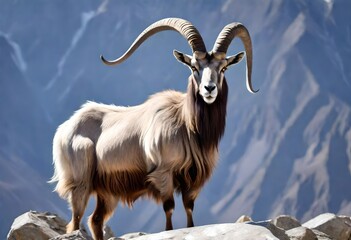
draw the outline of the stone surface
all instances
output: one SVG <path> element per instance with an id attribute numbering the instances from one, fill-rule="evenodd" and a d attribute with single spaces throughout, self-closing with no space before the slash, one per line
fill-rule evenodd
<path id="1" fill-rule="evenodd" d="M 331 237 L 324 233 L 315 229 L 312 229 L 313 232 L 316 236 L 318 240 L 333 240 Z"/>
<path id="2" fill-rule="evenodd" d="M 330 213 L 326 213 L 318 216 L 301 225 L 307 228 L 314 229 L 318 230 L 330 236 L 331 238 L 339 240 L 348 240 L 351 236 L 351 221 L 350 217 L 342 216 L 337 216 L 334 214 Z"/>
<path id="3" fill-rule="evenodd" d="M 268 221 L 249 222 L 248 223 L 248 224 L 265 227 L 266 228 L 276 237 L 281 240 L 289 240 L 289 239 L 284 230 L 277 227 L 273 224 L 271 220 L 266 220 Z"/>
<path id="4" fill-rule="evenodd" d="M 7 237 L 8 240 L 20 240 L 24 239 L 28 240 L 32 240 L 63 239 L 92 239 L 87 233 L 86 228 L 82 224 L 80 229 L 70 234 L 66 234 L 66 228 L 67 222 L 61 218 L 54 214 L 48 213 L 41 213 L 34 211 L 29 211 L 16 218 Z M 103 230 L 104 232 L 104 240 L 110 239 L 114 236 L 113 232 L 109 226 L 105 225 Z"/>
<path id="5" fill-rule="evenodd" d="M 115 237 L 115 236 L 112 230 L 108 225 L 104 225 L 103 232 L 104 236 L 104 240 L 107 240 L 111 238 Z"/>
<path id="6" fill-rule="evenodd" d="M 299 227 L 298 227 L 291 229 L 287 231 L 286 232 L 290 240 L 317 240 L 317 237 L 314 232 L 310 229 L 301 226 Z"/>
<path id="7" fill-rule="evenodd" d="M 291 216 L 285 215 L 281 215 L 272 220 L 272 223 L 276 226 L 284 230 L 289 230 L 301 226 L 301 223 L 295 218 Z"/>
<path id="8" fill-rule="evenodd" d="M 10 240 L 46 240 L 59 235 L 65 233 L 65 227 L 67 223 L 66 221 L 54 214 L 48 213 L 39 213 L 34 211 L 30 211 L 21 215 L 15 219 L 8 234 L 7 239 Z"/>
<path id="9" fill-rule="evenodd" d="M 93 240 L 93 238 L 88 235 L 85 231 L 81 230 L 75 230 L 77 231 L 73 231 L 72 233 L 60 235 L 53 238 L 50 238 L 50 240 Z"/>
<path id="10" fill-rule="evenodd" d="M 134 239 L 141 236 L 147 235 L 147 233 L 141 232 L 137 232 L 135 233 L 131 233 L 125 234 L 119 237 L 120 238 L 108 239 L 111 240 L 123 239 L 125 240 Z"/>
<path id="11" fill-rule="evenodd" d="M 271 220 L 253 222 L 250 217 L 244 215 L 239 218 L 236 223 L 206 225 L 190 228 L 179 229 L 152 234 L 148 234 L 140 232 L 126 234 L 119 237 L 114 237 L 112 230 L 108 226 L 104 226 L 104 240 L 157 240 L 184 239 L 191 240 L 200 239 L 204 240 L 211 239 L 231 239 L 242 240 L 246 239 L 255 240 L 275 239 L 284 240 L 351 240 L 351 221 L 350 217 L 342 216 L 337 216 L 328 212 L 327 214 L 322 214 L 302 225 L 294 218 L 289 216 L 283 215 Z M 48 240 L 93 240 L 82 225 L 81 229 L 65 235 L 66 221 L 54 214 L 48 213 L 39 213 L 34 211 L 30 211 L 16 218 L 8 235 L 8 240 Z"/>
<path id="12" fill-rule="evenodd" d="M 264 227 L 258 226 L 242 223 L 232 223 L 228 224 L 220 224 L 200 226 L 198 227 L 180 229 L 162 232 L 154 234 L 150 234 L 143 236 L 133 238 L 133 240 L 173 240 L 180 239 L 195 240 L 199 239 L 204 240 L 214 240 L 212 239 L 231 240 L 233 239 L 238 240 L 279 240 L 269 230 Z"/>

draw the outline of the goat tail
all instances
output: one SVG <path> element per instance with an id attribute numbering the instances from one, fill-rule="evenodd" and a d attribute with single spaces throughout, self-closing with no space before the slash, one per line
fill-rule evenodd
<path id="1" fill-rule="evenodd" d="M 67 155 L 64 150 L 67 146 L 63 142 L 59 133 L 60 127 L 56 133 L 53 142 L 53 157 L 54 173 L 49 183 L 57 183 L 54 189 L 59 195 L 61 198 L 68 199 L 73 186 L 72 168 Z"/>
<path id="2" fill-rule="evenodd" d="M 66 136 L 61 127 L 59 127 L 55 135 L 53 142 L 53 157 L 54 173 L 49 183 L 57 183 L 54 190 L 58 193 L 61 198 L 69 200 L 73 191 L 78 188 L 86 189 L 87 192 L 91 192 L 92 186 L 92 178 L 91 174 L 94 172 L 95 160 L 95 154 L 94 145 L 90 138 Z"/>

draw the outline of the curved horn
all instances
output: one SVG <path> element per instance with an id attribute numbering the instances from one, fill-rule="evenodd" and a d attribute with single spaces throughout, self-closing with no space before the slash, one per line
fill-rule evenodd
<path id="1" fill-rule="evenodd" d="M 246 54 L 246 85 L 249 92 L 254 93 L 258 92 L 258 90 L 254 90 L 252 86 L 251 78 L 252 66 L 252 47 L 251 38 L 248 31 L 245 26 L 237 22 L 233 22 L 233 23 L 226 25 L 222 30 L 218 36 L 215 43 L 212 52 L 220 54 L 226 54 L 230 44 L 235 37 L 239 37 L 241 40 L 243 42 Z"/>
<path id="2" fill-rule="evenodd" d="M 147 39 L 151 36 L 161 31 L 169 30 L 173 30 L 178 32 L 185 38 L 186 38 L 193 52 L 207 52 L 205 45 L 201 36 L 197 29 L 189 22 L 183 19 L 177 18 L 167 18 L 158 21 L 152 24 L 141 33 L 126 52 L 119 58 L 115 60 L 109 61 L 105 59 L 101 54 L 100 59 L 107 65 L 115 65 L 121 63 L 126 60 L 130 56 L 131 56 L 136 49 Z"/>

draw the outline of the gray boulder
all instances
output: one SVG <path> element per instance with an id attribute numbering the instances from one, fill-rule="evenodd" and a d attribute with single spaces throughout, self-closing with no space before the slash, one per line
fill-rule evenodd
<path id="1" fill-rule="evenodd" d="M 21 215 L 15 219 L 8 234 L 7 239 L 10 240 L 46 240 L 51 238 L 65 233 L 65 229 L 67 222 L 61 218 L 54 214 L 48 213 L 49 212 L 43 213 L 39 213 L 35 211 L 31 211 Z"/>
<path id="2" fill-rule="evenodd" d="M 279 240 L 269 230 L 264 227 L 249 224 L 241 223 L 232 223 L 228 224 L 222 224 L 208 225 L 190 228 L 178 229 L 176 230 L 166 231 L 154 234 L 150 234 L 133 238 L 133 240 L 163 240 L 192 239 L 211 240 L 215 239 L 228 240 L 236 239 L 234 240 L 248 240 L 246 239 L 255 240 Z"/>
<path id="3" fill-rule="evenodd" d="M 317 240 L 317 237 L 315 233 L 310 229 L 301 226 L 299 227 L 298 227 L 291 229 L 287 231 L 286 232 L 290 240 Z"/>
<path id="4" fill-rule="evenodd" d="M 56 239 L 54 240 L 63 239 L 92 239 L 87 233 L 84 225 L 81 225 L 81 229 L 74 232 L 70 234 L 66 234 L 66 228 L 67 222 L 61 218 L 54 214 L 48 212 L 44 213 L 40 213 L 35 211 L 30 211 L 23 214 L 16 218 L 13 223 L 7 237 L 8 240 L 41 240 Z M 110 227 L 109 228 L 106 224 L 103 229 L 104 233 L 104 239 L 106 240 L 110 238 L 115 237 Z"/>
<path id="5" fill-rule="evenodd" d="M 69 234 L 65 234 L 49 239 L 52 240 L 93 240 L 93 238 L 89 236 L 86 232 L 87 231 L 81 230 L 77 230 L 70 233 Z"/>
<path id="6" fill-rule="evenodd" d="M 332 238 L 332 239 L 343 240 L 348 240 L 351 236 L 351 221 L 350 217 L 342 216 L 337 216 L 334 214 L 330 213 L 326 213 L 318 216 L 301 225 L 307 228 L 314 229 L 315 229 L 326 234 Z"/>
<path id="7" fill-rule="evenodd" d="M 301 226 L 300 222 L 295 218 L 291 216 L 285 215 L 281 215 L 272 220 L 272 223 L 276 226 L 284 230 L 288 230 L 299 227 Z"/>
<path id="8" fill-rule="evenodd" d="M 261 226 L 266 228 L 276 237 L 281 240 L 289 240 L 289 237 L 288 237 L 283 229 L 279 228 L 272 223 L 272 220 L 265 220 L 267 221 L 250 222 L 246 223 L 252 225 Z"/>
<path id="9" fill-rule="evenodd" d="M 333 240 L 331 237 L 326 234 L 315 229 L 312 229 L 313 232 L 316 236 L 318 240 Z"/>

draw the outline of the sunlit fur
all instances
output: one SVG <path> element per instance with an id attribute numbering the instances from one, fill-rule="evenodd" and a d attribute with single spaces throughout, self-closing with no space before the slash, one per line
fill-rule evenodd
<path id="1" fill-rule="evenodd" d="M 171 216 L 174 207 L 173 192 L 182 193 L 188 220 L 187 226 L 193 226 L 192 213 L 194 201 L 203 185 L 210 176 L 218 158 L 218 144 L 221 137 L 224 132 L 228 89 L 225 78 L 218 90 L 218 95 L 214 103 L 207 105 L 199 94 L 197 80 L 191 74 L 186 94 L 174 91 L 165 91 L 153 95 L 141 105 L 130 107 L 122 107 L 89 102 L 85 104 L 67 121 L 58 128 L 53 141 L 53 153 L 55 172 L 51 182 L 57 182 L 56 189 L 60 196 L 68 200 L 72 208 L 72 219 L 67 228 L 68 232 L 78 229 L 89 197 L 92 193 L 97 196 L 97 207 L 90 219 L 90 227 L 96 239 L 102 239 L 102 225 L 112 214 L 116 205 L 120 201 L 131 206 L 135 200 L 142 196 L 148 196 L 159 202 L 163 202 L 167 220 L 166 229 L 172 229 Z"/>
<path id="2" fill-rule="evenodd" d="M 166 217 L 166 230 L 173 229 L 171 216 L 174 208 L 174 192 L 181 193 L 184 207 L 186 211 L 188 228 L 194 226 L 192 215 L 195 200 L 200 190 L 211 174 L 218 158 L 218 143 L 224 132 L 228 89 L 224 74 L 227 67 L 240 61 L 244 55 L 244 52 L 233 56 L 226 56 L 229 45 L 235 37 L 239 37 L 243 42 L 247 56 L 247 89 L 254 94 L 251 82 L 252 56 L 252 47 L 250 35 L 242 24 L 234 22 L 225 26 L 219 34 L 211 51 L 207 52 L 203 39 L 196 28 L 187 20 L 176 18 L 166 18 L 153 23 L 142 32 L 124 54 L 115 60 L 110 61 L 101 56 L 101 60 L 108 66 L 120 64 L 130 57 L 133 53 L 146 39 L 161 31 L 174 30 L 181 34 L 188 42 L 194 55 L 190 56 L 175 50 L 174 55 L 176 59 L 189 67 L 192 71 L 189 81 L 187 93 L 168 91 L 155 94 L 142 104 L 134 107 L 120 107 L 88 102 L 69 119 L 58 128 L 53 143 L 53 153 L 55 172 L 51 182 L 57 182 L 55 190 L 64 198 L 68 200 L 72 209 L 72 219 L 67 227 L 67 233 L 78 229 L 90 195 L 96 195 L 96 208 L 89 220 L 89 225 L 95 239 L 103 240 L 103 225 L 113 212 L 119 201 L 131 206 L 135 200 L 142 196 L 149 196 L 158 202 L 162 202 Z"/>

